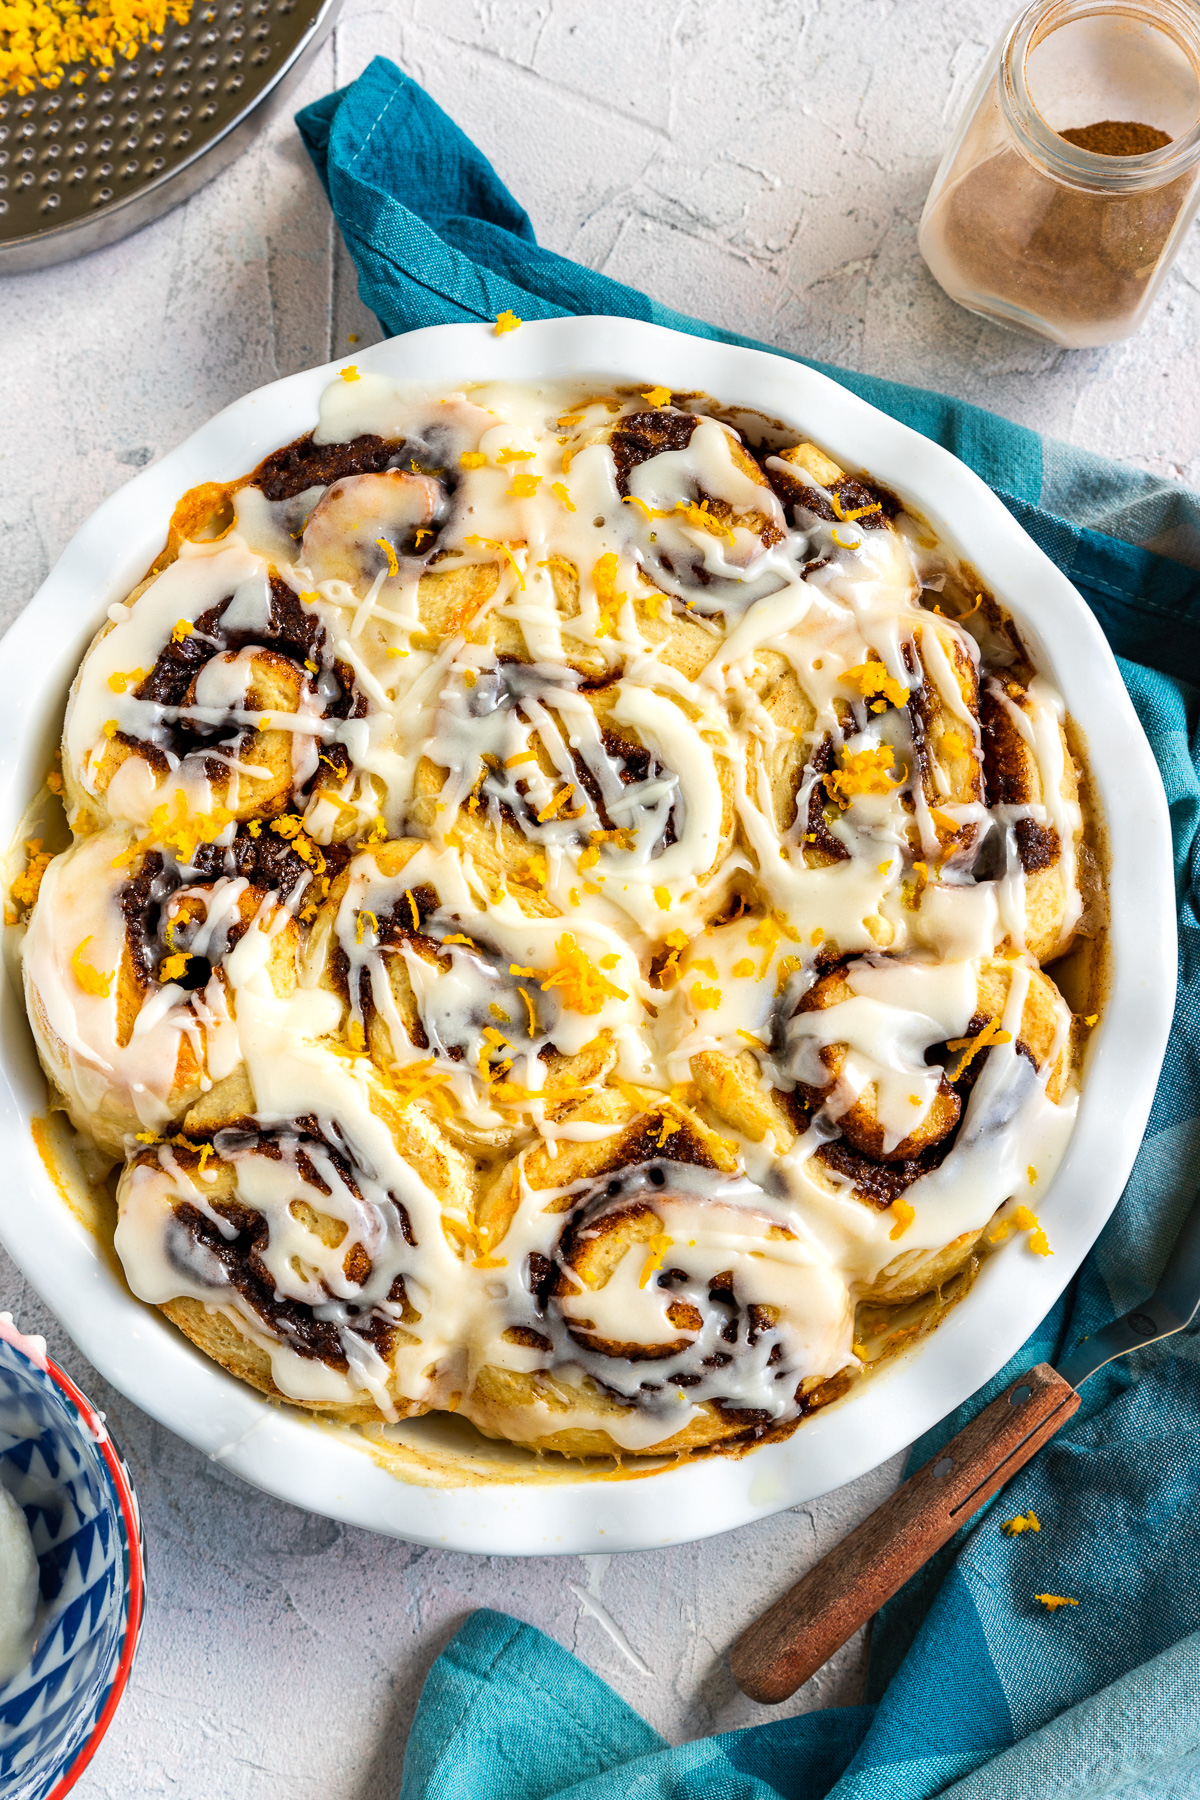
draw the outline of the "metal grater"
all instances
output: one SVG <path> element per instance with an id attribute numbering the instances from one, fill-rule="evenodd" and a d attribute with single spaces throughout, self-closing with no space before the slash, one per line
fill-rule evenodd
<path id="1" fill-rule="evenodd" d="M 340 0 L 197 0 L 186 27 L 168 26 L 159 39 L 161 51 L 145 45 L 133 60 L 114 66 L 106 83 L 90 65 L 82 83 L 24 95 L 0 94 L 0 275 L 51 265 L 119 240 L 189 196 L 236 155 L 294 85 L 332 25 Z"/>

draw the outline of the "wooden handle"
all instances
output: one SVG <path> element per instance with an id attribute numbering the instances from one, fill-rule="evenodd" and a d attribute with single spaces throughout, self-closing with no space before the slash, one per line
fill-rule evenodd
<path id="1" fill-rule="evenodd" d="M 1078 1393 L 1044 1362 L 1019 1378 L 745 1631 L 732 1648 L 730 1662 L 735 1682 L 750 1697 L 765 1704 L 781 1703 L 825 1663 L 1072 1415 L 1081 1402 Z"/>

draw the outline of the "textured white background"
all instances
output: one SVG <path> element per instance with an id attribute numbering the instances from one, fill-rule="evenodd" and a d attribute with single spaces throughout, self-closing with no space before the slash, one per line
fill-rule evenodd
<path id="1" fill-rule="evenodd" d="M 1041 430 L 1159 473 L 1200 485 L 1200 244 L 1194 232 L 1139 338 L 1104 351 L 1071 353 L 1012 337 L 956 309 L 932 282 L 915 247 L 916 221 L 943 142 L 1010 8 L 996 0 L 556 0 L 346 0 L 341 24 L 308 73 L 296 105 L 349 81 L 379 52 L 415 75 L 481 147 L 529 210 L 541 241 L 696 315 L 819 358 L 958 394 Z M 470 1609 L 490 1604 L 532 1621 L 575 1650 L 674 1741 L 773 1717 L 736 1693 L 722 1655 L 742 1624 L 889 1490 L 892 1466 L 827 1499 L 700 1546 L 616 1558 L 510 1561 L 416 1549 L 347 1529 L 258 1495 L 141 1415 L 96 1377 L 0 1253 L 0 1300 L 27 1330 L 46 1330 L 54 1352 L 106 1411 L 135 1471 L 150 1545 L 149 1620 L 128 1697 L 77 1794 L 84 1800 L 168 1794 L 238 1800 L 385 1800 L 397 1791 L 405 1735 L 426 1668 Z M 0 282 L 5 404 L 0 446 L 0 625 L 23 608 L 75 527 L 118 485 L 244 391 L 378 337 L 287 110 L 245 156 L 188 203 L 123 244 L 66 267 Z M 856 1699 L 862 1658 L 855 1643 L 783 1711 Z M 633 1660 L 594 1616 L 597 1602 L 619 1624 Z"/>

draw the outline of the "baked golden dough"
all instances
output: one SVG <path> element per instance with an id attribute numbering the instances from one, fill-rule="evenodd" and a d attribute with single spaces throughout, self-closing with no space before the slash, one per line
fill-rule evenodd
<path id="1" fill-rule="evenodd" d="M 439 397 L 374 377 L 333 383 L 316 429 L 239 481 L 195 489 L 177 508 L 162 557 L 92 642 L 67 706 L 62 776 L 73 847 L 51 862 L 23 936 L 29 1016 L 56 1099 L 121 1167 L 116 1245 L 130 1282 L 211 1358 L 264 1393 L 353 1425 L 458 1410 L 486 1434 L 559 1455 L 687 1454 L 782 1432 L 850 1387 L 875 1354 L 856 1334 L 856 1313 L 937 1316 L 994 1236 L 1027 1219 L 1072 1129 L 1081 1027 L 1043 964 L 1065 953 L 1083 925 L 1084 812 L 1061 701 L 981 595 L 982 634 L 938 609 L 974 579 L 867 476 L 847 474 L 817 444 L 694 395 L 534 383 Z"/>

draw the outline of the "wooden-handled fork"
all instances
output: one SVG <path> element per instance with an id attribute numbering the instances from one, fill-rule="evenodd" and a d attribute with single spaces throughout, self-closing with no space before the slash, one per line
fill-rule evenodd
<path id="1" fill-rule="evenodd" d="M 1114 1358 L 1185 1328 L 1200 1306 L 1200 1194 L 1181 1229 L 1158 1286 L 1151 1298 L 1085 1341 L 1063 1359 L 1058 1370 L 1042 1362 L 1015 1381 L 744 1632 L 731 1649 L 730 1666 L 738 1686 L 753 1699 L 769 1705 L 785 1700 L 822 1665 L 1055 1434 L 1080 1406 L 1080 1384 Z"/>

